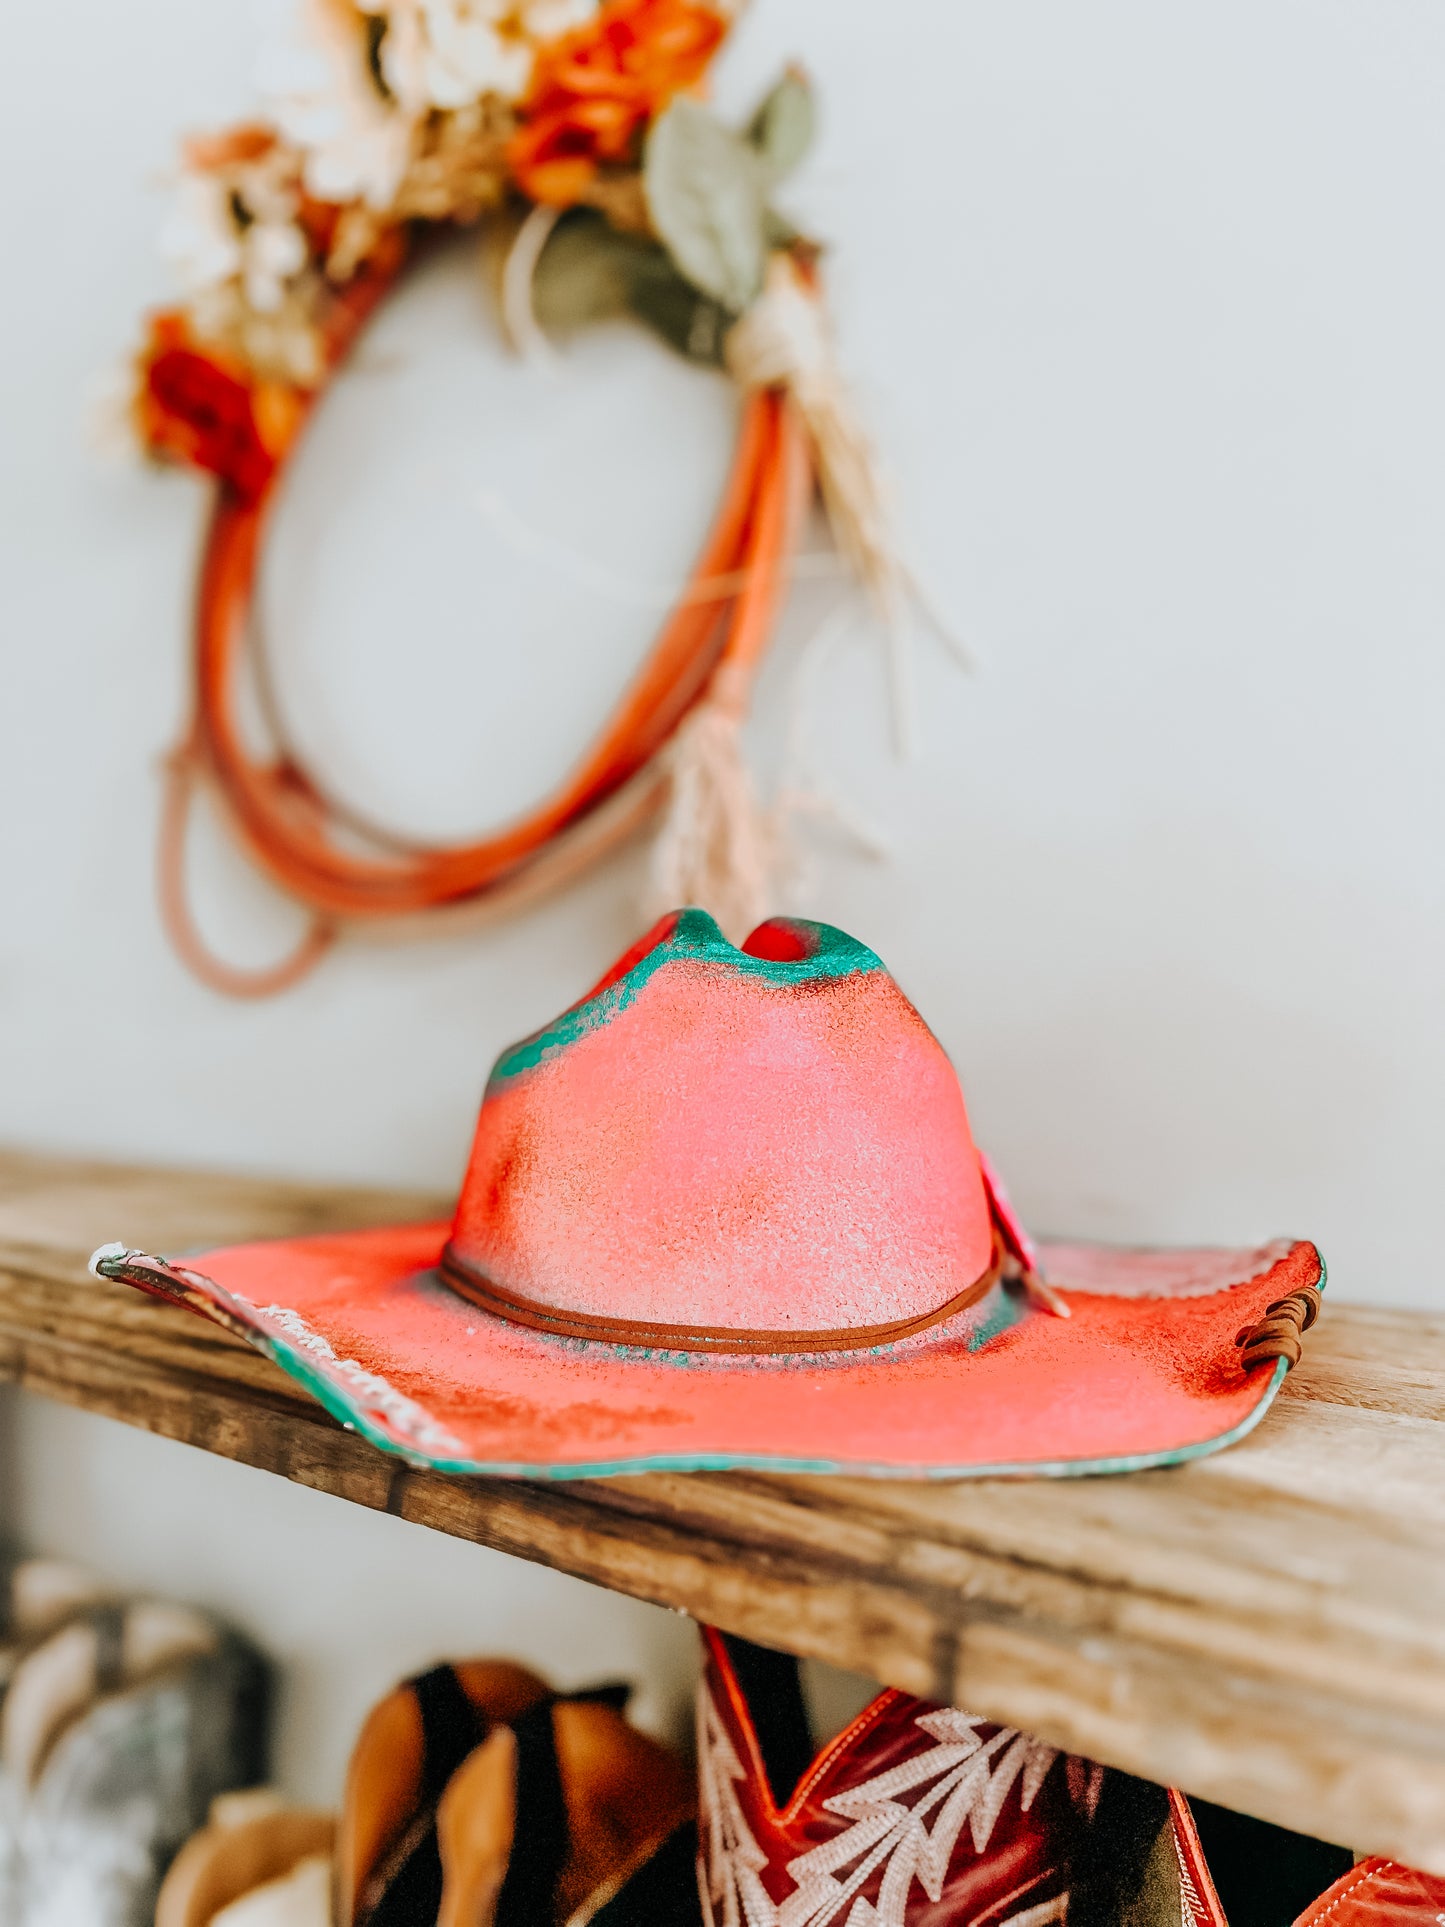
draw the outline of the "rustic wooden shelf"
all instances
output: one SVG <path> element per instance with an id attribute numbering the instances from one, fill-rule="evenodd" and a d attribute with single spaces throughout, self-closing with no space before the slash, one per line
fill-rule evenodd
<path id="1" fill-rule="evenodd" d="M 411 1470 L 342 1430 L 270 1363 L 217 1328 L 84 1271 L 90 1249 L 115 1238 L 175 1256 L 224 1241 L 438 1215 L 437 1199 L 0 1155 L 0 1379 L 454 1535 L 514 1553 L 753 1637 L 1017 1724 L 1077 1751 L 1304 1831 L 1445 1873 L 1445 1317 L 1329 1306 L 1274 1410 L 1246 1442 L 1188 1467 L 1108 1479 L 937 1485 L 750 1474 L 668 1474 L 560 1484 L 453 1478 Z"/>

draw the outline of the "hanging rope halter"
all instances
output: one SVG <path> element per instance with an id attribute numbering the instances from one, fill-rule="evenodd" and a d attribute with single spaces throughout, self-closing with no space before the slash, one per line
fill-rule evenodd
<path id="1" fill-rule="evenodd" d="M 812 478 L 808 440 L 796 409 L 776 387 L 747 395 L 736 450 L 720 506 L 689 581 L 641 669 L 580 763 L 537 809 L 485 838 L 442 847 L 421 846 L 378 831 L 328 796 L 288 748 L 263 759 L 248 749 L 235 707 L 266 523 L 282 470 L 251 500 L 221 483 L 205 538 L 194 617 L 192 715 L 183 740 L 169 760 L 161 845 L 161 905 L 169 936 L 191 971 L 214 988 L 235 996 L 266 996 L 297 982 L 318 962 L 343 925 L 474 904 L 512 907 L 570 880 L 659 809 L 669 790 L 663 755 L 690 713 L 707 698 L 742 716 L 754 673 L 767 645 Z M 293 955 L 268 970 L 241 971 L 214 957 L 197 932 L 185 887 L 184 847 L 188 812 L 198 781 L 213 792 L 249 856 L 279 888 L 310 911 L 310 926 Z M 381 292 L 348 310 L 348 333 L 354 336 Z"/>
<path id="2" fill-rule="evenodd" d="M 808 97 L 800 75 L 788 74 L 742 136 L 728 132 L 685 96 L 723 34 L 723 17 L 695 0 L 606 0 L 589 24 L 537 50 L 531 93 L 513 110 L 486 96 L 465 111 L 414 106 L 402 168 L 383 214 L 365 200 L 316 199 L 311 154 L 267 125 L 192 145 L 190 186 L 229 230 L 204 237 L 229 270 L 186 309 L 153 317 L 135 409 L 145 447 L 218 477 L 194 606 L 191 717 L 168 765 L 160 844 L 160 909 L 173 946 L 198 978 L 233 997 L 268 996 L 302 979 L 346 927 L 446 911 L 511 908 L 569 880 L 658 811 L 668 811 L 654 860 L 655 887 L 668 903 L 699 901 L 739 936 L 766 914 L 770 847 L 737 742 L 752 683 L 772 630 L 814 483 L 819 480 L 842 551 L 892 624 L 903 579 L 888 544 L 867 453 L 842 400 L 809 243 L 783 235 L 759 192 L 755 263 L 708 211 L 708 200 L 791 166 Z M 535 810 L 480 839 L 437 846 L 390 833 L 328 792 L 290 744 L 261 663 L 251 662 L 273 740 L 263 753 L 250 747 L 237 710 L 256 627 L 251 616 L 266 529 L 296 437 L 368 319 L 405 270 L 411 230 L 443 219 L 467 220 L 518 191 L 534 200 L 507 263 L 503 304 L 514 334 L 534 334 L 533 285 L 544 294 L 551 249 L 570 232 L 628 287 L 627 303 L 685 351 L 733 373 L 741 391 L 740 431 L 721 502 L 693 570 L 644 663 L 578 765 Z M 238 969 L 215 956 L 197 930 L 186 883 L 187 826 L 198 786 L 207 789 L 253 863 L 309 916 L 295 951 L 271 968 Z M 373 72 L 399 114 L 406 70 L 386 63 L 393 16 L 412 0 L 358 0 Z"/>

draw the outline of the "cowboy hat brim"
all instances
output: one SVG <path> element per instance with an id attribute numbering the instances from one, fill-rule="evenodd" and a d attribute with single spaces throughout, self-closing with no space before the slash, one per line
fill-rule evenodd
<path id="1" fill-rule="evenodd" d="M 555 1337 L 488 1314 L 452 1291 L 436 1270 L 450 1227 L 430 1224 L 235 1246 L 180 1265 L 112 1245 L 95 1254 L 93 1269 L 215 1319 L 275 1361 L 349 1428 L 418 1466 L 449 1472 L 558 1479 L 651 1471 L 741 1468 L 899 1477 L 1060 1476 L 1126 1471 L 1185 1461 L 1234 1443 L 1263 1417 L 1288 1367 L 1287 1355 L 1249 1361 L 1248 1341 L 1282 1299 L 1323 1284 L 1323 1265 L 1313 1244 L 1283 1241 L 1250 1250 L 1144 1250 L 1085 1245 L 1043 1245 L 1042 1266 L 1069 1315 L 1059 1318 L 1008 1282 L 947 1323 L 889 1348 L 822 1355 L 702 1356 Z"/>

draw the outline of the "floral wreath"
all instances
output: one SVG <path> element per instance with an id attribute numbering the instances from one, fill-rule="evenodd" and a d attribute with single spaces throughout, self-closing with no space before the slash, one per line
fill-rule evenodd
<path id="1" fill-rule="evenodd" d="M 170 758 L 160 847 L 162 915 L 179 954 L 204 981 L 235 995 L 269 995 L 304 976 L 345 926 L 465 905 L 512 906 L 570 877 L 652 814 L 664 813 L 651 871 L 657 904 L 702 903 L 736 936 L 764 916 L 778 824 L 756 805 L 737 736 L 815 484 L 821 491 L 839 549 L 895 635 L 908 582 L 890 542 L 868 450 L 845 405 L 822 303 L 817 247 L 774 208 L 771 196 L 811 141 L 814 104 L 804 75 L 790 68 L 740 131 L 724 126 L 695 96 L 731 22 L 720 6 L 699 0 L 301 0 L 289 34 L 263 63 L 268 117 L 186 145 L 177 207 L 163 238 L 185 281 L 185 304 L 152 315 L 137 366 L 132 417 L 147 452 L 210 473 L 218 483 L 202 559 L 194 629 L 194 705 L 183 741 Z M 256 757 L 234 718 L 234 687 L 253 637 L 249 614 L 264 522 L 287 456 L 316 401 L 426 230 L 490 219 L 510 224 L 500 301 L 516 344 L 605 315 L 630 312 L 686 357 L 727 370 L 744 394 L 737 453 L 711 532 L 652 653 L 581 763 L 534 813 L 477 842 L 441 847 L 408 842 L 359 819 L 307 774 L 271 708 L 272 751 Z M 295 954 L 262 971 L 238 970 L 212 956 L 196 931 L 183 885 L 186 821 L 197 780 L 213 790 L 251 859 L 311 916 Z"/>

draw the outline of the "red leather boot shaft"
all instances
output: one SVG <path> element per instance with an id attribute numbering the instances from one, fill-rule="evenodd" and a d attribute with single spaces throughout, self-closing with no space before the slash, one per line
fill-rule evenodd
<path id="1" fill-rule="evenodd" d="M 1025 1735 L 898 1692 L 884 1692 L 817 1757 L 784 1807 L 775 1806 L 748 1709 L 721 1638 L 706 1632 L 707 1658 L 698 1705 L 700 1878 L 708 1927 L 1002 1927 L 1040 1927 L 1065 1918 L 1072 1852 L 1097 1803 L 1104 1770 Z"/>

